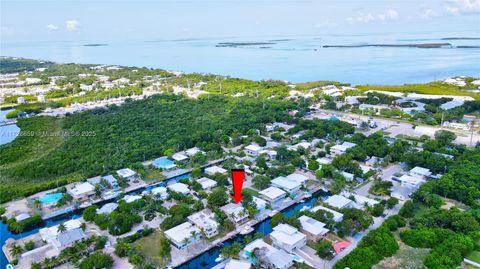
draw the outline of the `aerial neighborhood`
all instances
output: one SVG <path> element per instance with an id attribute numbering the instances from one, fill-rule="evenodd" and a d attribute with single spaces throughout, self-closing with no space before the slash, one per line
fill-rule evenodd
<path id="1" fill-rule="evenodd" d="M 2 103 L 16 103 L 10 115 L 23 128 L 37 128 L 31 123 L 38 118 L 54 129 L 57 123 L 76 131 L 88 123 L 100 126 L 94 136 L 69 136 L 60 142 L 52 135 L 44 143 L 64 143 L 51 148 L 37 148 L 50 153 L 35 161 L 31 176 L 51 181 L 23 192 L 13 189 L 1 192 L 2 250 L 8 262 L 18 268 L 94 268 L 88 264 L 101 264 L 105 268 L 278 268 L 365 268 L 395 262 L 413 264 L 413 268 L 455 268 L 478 258 L 480 152 L 478 135 L 480 104 L 470 95 L 449 97 L 367 90 L 337 83 L 308 86 L 275 82 L 267 89 L 279 88 L 258 98 L 256 87 L 246 88 L 243 96 L 238 95 L 241 82 L 226 77 L 218 90 L 216 80 L 207 75 L 174 74 L 166 71 L 115 66 L 79 65 L 78 69 L 61 75 L 49 69 L 56 64 L 38 64 L 33 70 L 2 74 L 0 81 Z M 245 173 L 241 203 L 232 200 L 231 169 L 243 169 Z M 114 122 L 123 110 L 144 111 L 147 117 Z M 435 83 L 465 83 L 464 88 L 479 84 L 477 80 L 459 77 Z M 2 165 L 18 159 L 6 146 L 0 150 Z M 15 180 L 17 173 L 2 166 L 0 172 Z M 166 117 L 175 107 L 183 118 Z M 88 117 L 91 113 L 103 118 L 98 122 Z M 439 253 L 451 257 L 448 261 L 438 259 Z M 79 152 L 75 156 L 65 153 L 68 149 Z M 126 138 L 120 138 L 115 134 L 119 129 Z M 57 171 L 69 171 L 65 178 Z M 407 260 L 414 251 L 417 259 Z M 435 242 L 425 240 L 428 236 L 435 237 Z M 156 129 L 157 121 L 164 125 Z"/>

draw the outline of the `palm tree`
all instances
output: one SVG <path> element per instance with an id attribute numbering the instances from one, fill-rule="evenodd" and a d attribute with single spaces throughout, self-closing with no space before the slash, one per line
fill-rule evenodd
<path id="1" fill-rule="evenodd" d="M 34 201 L 34 205 L 37 209 L 41 209 L 41 204 L 40 200 L 36 199 Z"/>
<path id="2" fill-rule="evenodd" d="M 190 239 L 187 237 L 185 237 L 182 242 L 184 246 L 188 249 L 188 246 L 190 242 Z"/>
<path id="3" fill-rule="evenodd" d="M 196 240 L 196 238 L 198 234 L 196 230 L 192 230 L 191 233 L 191 235 L 193 239 L 191 240 Z"/>
<path id="4" fill-rule="evenodd" d="M 58 232 L 62 233 L 66 231 L 67 229 L 64 223 L 62 223 L 58 225 L 57 228 Z"/>
<path id="5" fill-rule="evenodd" d="M 19 246 L 15 244 L 13 245 L 12 246 L 10 250 L 10 255 L 15 258 L 19 256 L 22 253 L 23 249 Z"/>

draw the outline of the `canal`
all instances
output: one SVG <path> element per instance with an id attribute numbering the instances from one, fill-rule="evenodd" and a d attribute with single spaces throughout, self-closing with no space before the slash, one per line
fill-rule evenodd
<path id="1" fill-rule="evenodd" d="M 220 263 L 215 261 L 215 260 L 219 255 L 222 247 L 230 245 L 236 242 L 242 243 L 245 235 L 237 235 L 237 236 L 223 243 L 222 246 L 215 247 L 192 259 L 176 268 L 183 269 L 208 269 L 213 267 Z M 292 216 L 295 212 L 299 211 L 306 206 L 309 207 L 313 207 L 319 198 L 324 199 L 330 194 L 321 190 L 320 190 L 311 197 L 304 202 L 295 204 L 281 211 L 281 212 L 287 216 Z M 270 234 L 273 230 L 270 224 L 271 218 L 269 218 L 254 226 L 254 231 L 250 234 L 252 235 L 257 232 L 261 232 L 263 236 Z"/>
<path id="2" fill-rule="evenodd" d="M 220 263 L 214 260 L 219 256 L 221 248 L 229 245 L 235 242 L 243 242 L 244 235 L 237 235 L 237 236 L 223 243 L 222 246 L 215 247 L 177 267 L 181 269 L 208 269 Z M 0 243 L 2 247 L 8 238 L 19 239 L 38 232 L 41 228 L 53 226 L 71 219 L 75 219 L 81 217 L 82 210 L 76 210 L 75 212 L 62 215 L 46 221 L 40 226 L 34 229 L 18 234 L 14 234 L 9 231 L 6 224 L 0 222 Z M 320 190 L 304 202 L 295 204 L 283 210 L 282 213 L 289 217 L 306 206 L 311 208 L 319 198 L 325 199 L 329 194 L 321 190 Z M 258 232 L 265 236 L 269 234 L 273 231 L 270 224 L 271 218 L 269 218 L 254 226 L 254 230 L 251 234 Z M 184 178 L 187 178 L 191 175 L 189 174 L 180 175 L 157 184 L 140 189 L 128 194 L 140 194 L 142 191 L 151 189 L 158 186 L 164 186 L 173 181 L 177 181 Z M 6 268 L 8 262 L 2 250 L 0 254 L 0 269 Z M 101 205 L 112 201 L 114 199 L 107 201 L 103 201 L 98 205 Z"/>

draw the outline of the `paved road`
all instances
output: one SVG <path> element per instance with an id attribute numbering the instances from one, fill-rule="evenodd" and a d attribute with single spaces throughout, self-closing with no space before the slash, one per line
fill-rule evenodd
<path id="1" fill-rule="evenodd" d="M 369 134 L 382 130 L 391 133 L 390 136 L 394 137 L 400 134 L 416 137 L 423 135 L 433 136 L 435 132 L 441 128 L 438 126 L 433 126 L 421 125 L 414 129 L 412 127 L 411 123 L 390 119 L 375 117 L 373 118 L 379 127 L 372 129 L 370 129 L 364 133 Z M 334 116 L 343 120 L 357 120 L 366 121 L 371 117 L 351 113 L 319 109 L 305 118 L 316 118 L 325 119 Z M 480 142 L 480 133 L 472 133 L 467 131 L 455 129 L 447 129 L 457 134 L 457 138 L 454 143 L 470 146 L 472 140 L 472 146 L 475 146 L 476 142 Z"/>

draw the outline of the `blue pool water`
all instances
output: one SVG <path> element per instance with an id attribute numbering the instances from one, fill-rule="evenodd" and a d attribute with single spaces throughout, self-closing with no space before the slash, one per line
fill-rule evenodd
<path id="1" fill-rule="evenodd" d="M 41 203 L 42 204 L 49 204 L 58 202 L 61 199 L 63 195 L 62 193 L 49 193 L 51 194 L 47 194 L 39 199 L 39 200 Z"/>

